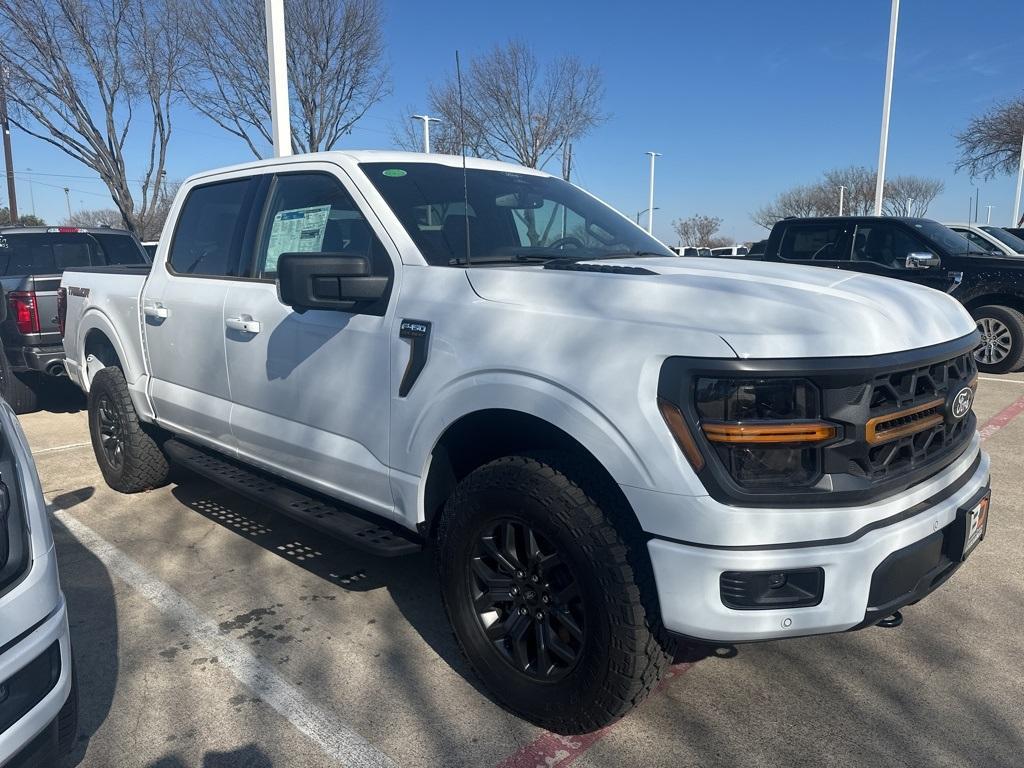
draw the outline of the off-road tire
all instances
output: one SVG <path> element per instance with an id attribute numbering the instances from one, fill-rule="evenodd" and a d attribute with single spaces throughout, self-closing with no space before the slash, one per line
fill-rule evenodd
<path id="1" fill-rule="evenodd" d="M 97 461 L 105 480 L 110 487 L 123 493 L 134 493 L 162 486 L 168 482 L 170 466 L 161 446 L 164 436 L 159 428 L 141 423 L 134 408 L 125 378 L 118 366 L 107 366 L 96 373 L 91 383 L 88 400 L 89 423 L 91 439 Z M 102 408 L 110 408 L 109 414 L 116 418 L 119 425 L 123 457 L 119 465 L 112 460 L 102 445 L 100 424 Z"/>
<path id="2" fill-rule="evenodd" d="M 12 371 L 4 349 L 0 346 L 0 395 L 5 399 L 16 414 L 25 414 L 33 412 L 39 409 L 39 395 L 37 389 L 40 383 L 39 376 L 30 372 L 18 373 Z"/>
<path id="3" fill-rule="evenodd" d="M 475 470 L 462 480 L 446 504 L 438 524 L 436 553 L 444 604 L 460 647 L 489 691 L 508 709 L 540 726 L 559 733 L 591 732 L 620 719 L 651 692 L 671 662 L 675 645 L 661 624 L 654 580 L 644 540 L 637 521 L 606 477 L 585 463 L 559 453 L 502 457 Z M 572 568 L 582 599 L 586 631 L 578 659 L 565 676 L 553 681 L 533 679 L 512 666 L 487 638 L 474 604 L 469 569 L 481 533 L 509 513 L 526 520 L 553 545 Z"/>
<path id="4" fill-rule="evenodd" d="M 1024 366 L 1024 314 L 1014 309 L 1005 306 L 995 305 L 987 305 L 972 310 L 971 314 L 979 324 L 987 317 L 999 323 L 1007 329 L 1010 339 L 1010 350 L 1003 359 L 993 363 L 985 363 L 976 355 L 976 360 L 979 371 L 983 373 L 1000 374 L 1021 370 Z"/>

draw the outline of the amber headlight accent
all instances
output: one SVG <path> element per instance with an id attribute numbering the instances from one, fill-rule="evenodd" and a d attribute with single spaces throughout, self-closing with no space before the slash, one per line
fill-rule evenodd
<path id="1" fill-rule="evenodd" d="M 705 466 L 705 460 L 679 408 L 665 399 L 658 398 L 658 406 L 661 414 L 681 451 L 686 457 L 696 472 L 700 472 Z"/>
<path id="2" fill-rule="evenodd" d="M 820 446 L 839 437 L 839 426 L 820 420 L 820 395 L 812 383 L 802 379 L 699 377 L 694 385 L 694 405 L 699 418 L 701 431 L 734 481 L 745 487 L 786 487 L 811 485 L 819 478 L 821 471 L 821 455 Z"/>

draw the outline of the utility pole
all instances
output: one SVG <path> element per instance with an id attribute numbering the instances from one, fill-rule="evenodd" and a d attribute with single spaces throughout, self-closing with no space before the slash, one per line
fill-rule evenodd
<path id="1" fill-rule="evenodd" d="M 440 118 L 435 118 L 424 114 L 425 115 L 412 115 L 411 118 L 423 121 L 422 122 L 423 134 L 423 151 L 426 155 L 431 153 L 430 142 L 430 122 L 440 122 Z"/>
<path id="2" fill-rule="evenodd" d="M 271 98 L 272 137 L 275 157 L 284 157 L 292 155 L 290 120 L 290 115 L 284 10 L 283 0 L 265 0 L 265 9 L 267 36 L 267 45 Z"/>
<path id="3" fill-rule="evenodd" d="M 1013 214 L 1013 219 L 1010 226 L 1016 227 L 1020 226 L 1020 219 L 1021 215 L 1020 211 L 1022 192 L 1022 187 L 1024 187 L 1024 134 L 1022 134 L 1022 140 L 1020 158 Z"/>
<path id="4" fill-rule="evenodd" d="M 572 166 L 572 144 L 568 142 L 564 145 L 563 156 L 563 162 L 562 173 L 564 181 L 570 181 Z"/>
<path id="5" fill-rule="evenodd" d="M 980 187 L 976 187 L 976 190 L 974 206 L 974 223 L 977 223 L 979 215 L 980 193 Z"/>
<path id="6" fill-rule="evenodd" d="M 64 187 L 63 190 L 65 194 L 67 210 L 68 219 L 69 225 L 72 217 L 72 213 L 70 199 L 70 191 L 68 187 Z"/>
<path id="7" fill-rule="evenodd" d="M 891 0 L 891 7 L 890 26 L 883 103 L 882 122 L 878 164 L 876 182 L 874 213 L 877 217 L 882 215 L 882 204 L 883 200 L 891 101 L 899 9 L 899 0 Z"/>
<path id="8" fill-rule="evenodd" d="M 647 233 L 653 235 L 654 200 L 654 184 L 655 158 L 662 155 L 660 153 L 649 151 L 645 153 L 650 157 L 649 199 Z"/>
<path id="9" fill-rule="evenodd" d="M 843 215 L 844 201 L 844 195 L 846 187 L 840 184 L 839 188 L 840 192 L 839 201 L 839 211 L 838 215 L 841 216 Z"/>
<path id="10" fill-rule="evenodd" d="M 0 64 L 0 127 L 2 131 L 9 203 L 10 223 L 15 226 L 19 218 L 18 214 L 10 132 L 8 118 L 6 94 L 7 80 L 7 68 Z"/>

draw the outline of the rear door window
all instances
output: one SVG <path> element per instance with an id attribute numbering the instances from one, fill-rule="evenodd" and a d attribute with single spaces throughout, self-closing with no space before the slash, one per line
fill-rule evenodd
<path id="1" fill-rule="evenodd" d="M 254 178 L 242 178 L 193 188 L 184 202 L 172 240 L 168 262 L 173 273 L 184 275 L 219 277 L 239 276 L 239 242 L 247 221 L 248 207 L 254 184 Z"/>
<path id="2" fill-rule="evenodd" d="M 849 251 L 845 225 L 838 223 L 808 223 L 806 224 L 791 224 L 786 227 L 779 250 L 780 259 L 793 261 L 849 261 Z"/>

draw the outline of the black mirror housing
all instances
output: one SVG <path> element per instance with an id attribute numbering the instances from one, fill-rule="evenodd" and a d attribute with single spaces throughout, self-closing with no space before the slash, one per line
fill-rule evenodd
<path id="1" fill-rule="evenodd" d="M 308 309 L 348 311 L 357 310 L 360 305 L 366 305 L 381 300 L 387 293 L 390 278 L 383 276 L 373 276 L 369 259 L 363 255 L 340 253 L 308 253 L 295 252 L 281 254 L 278 259 L 277 272 L 278 295 L 282 303 L 303 312 Z"/>

